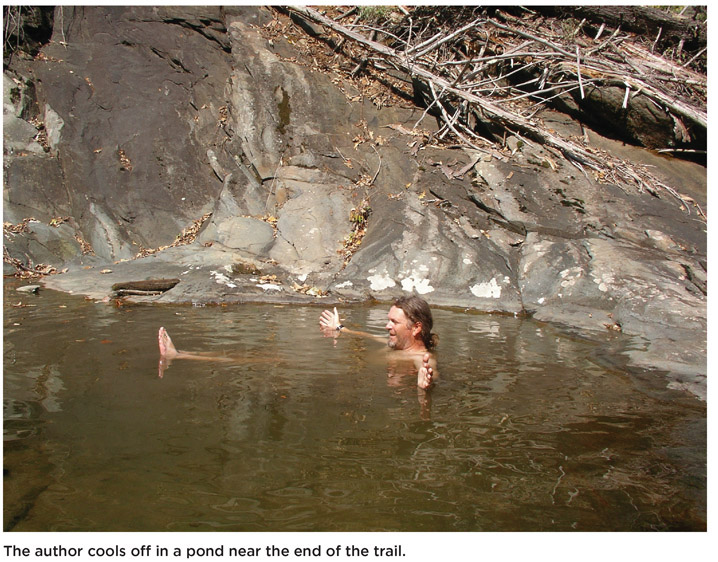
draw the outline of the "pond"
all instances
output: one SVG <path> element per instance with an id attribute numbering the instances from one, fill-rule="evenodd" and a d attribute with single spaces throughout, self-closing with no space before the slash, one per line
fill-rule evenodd
<path id="1" fill-rule="evenodd" d="M 428 394 L 418 389 L 415 375 L 387 362 L 376 342 L 349 337 L 323 338 L 317 326 L 321 306 L 234 305 L 230 306 L 113 306 L 47 290 L 23 295 L 6 279 L 4 291 L 4 529 L 18 531 L 644 531 L 706 530 L 706 403 L 667 387 L 662 374 L 630 372 L 622 366 L 620 350 L 636 343 L 616 333 L 584 335 L 528 319 L 435 309 L 440 381 Z M 223 353 L 237 360 L 215 362 L 176 360 L 159 376 L 157 330 L 165 325 L 179 349 Z M 341 308 L 346 325 L 382 334 L 388 307 L 382 304 Z"/>

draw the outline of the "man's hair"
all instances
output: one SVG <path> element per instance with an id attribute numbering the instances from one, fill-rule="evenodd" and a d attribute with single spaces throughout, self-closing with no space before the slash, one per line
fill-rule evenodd
<path id="1" fill-rule="evenodd" d="M 431 332 L 433 325 L 433 317 L 428 303 L 420 297 L 416 296 L 405 296 L 399 298 L 394 301 L 394 306 L 402 310 L 407 318 L 412 324 L 421 323 L 422 328 L 420 336 L 427 350 L 433 349 L 438 343 L 438 336 Z"/>

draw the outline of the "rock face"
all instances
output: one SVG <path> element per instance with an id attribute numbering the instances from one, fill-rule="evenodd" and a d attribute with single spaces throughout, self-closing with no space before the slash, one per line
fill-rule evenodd
<path id="1" fill-rule="evenodd" d="M 644 338 L 631 355 L 633 364 L 665 369 L 673 381 L 700 395 L 706 390 L 706 222 L 693 202 L 705 208 L 705 170 L 687 162 L 669 160 L 591 136 L 591 142 L 652 166 L 664 183 L 686 197 L 681 202 L 667 191 L 653 194 L 600 181 L 539 146 L 510 137 L 503 151 L 476 152 L 436 147 L 422 130 L 432 128 L 421 107 L 376 107 L 340 78 L 310 68 L 312 47 L 302 37 L 270 39 L 262 31 L 276 24 L 269 9 L 245 7 L 110 7 L 58 7 L 52 40 L 34 60 L 15 59 L 4 75 L 4 221 L 16 225 L 29 218 L 24 229 L 4 229 L 7 255 L 29 267 L 41 263 L 68 271 L 43 279 L 46 286 L 101 298 L 111 296 L 114 283 L 157 278 L 180 278 L 178 285 L 160 295 L 134 298 L 154 302 L 238 302 L 252 300 L 340 302 L 373 299 L 384 301 L 413 291 L 433 304 L 523 315 L 589 330 L 615 329 Z M 581 135 L 580 127 L 549 113 L 562 135 Z M 191 244 L 180 245 L 182 231 L 195 224 L 199 229 Z"/>

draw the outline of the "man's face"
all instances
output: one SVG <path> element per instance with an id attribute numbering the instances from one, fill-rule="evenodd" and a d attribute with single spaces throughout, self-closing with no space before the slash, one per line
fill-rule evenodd
<path id="1" fill-rule="evenodd" d="M 412 332 L 412 328 L 403 310 L 393 305 L 388 314 L 388 321 L 385 327 L 388 332 L 389 337 L 388 341 L 388 345 L 391 349 L 400 350 L 408 349 L 414 343 L 414 336 Z"/>

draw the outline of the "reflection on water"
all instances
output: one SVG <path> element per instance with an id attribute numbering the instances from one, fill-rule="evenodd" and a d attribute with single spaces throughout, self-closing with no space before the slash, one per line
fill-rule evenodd
<path id="1" fill-rule="evenodd" d="M 400 365 L 390 365 L 372 342 L 343 336 L 336 341 L 320 337 L 317 307 L 250 305 L 219 307 L 113 307 L 47 291 L 25 296 L 6 285 L 4 304 L 4 529 L 28 531 L 226 530 L 255 531 L 493 531 L 704 530 L 706 526 L 706 453 L 705 404 L 679 392 L 667 390 L 661 375 L 639 376 L 622 370 L 615 350 L 625 343 L 614 333 L 588 339 L 528 320 L 439 310 L 435 314 L 441 381 L 428 395 L 416 389 L 416 377 Z M 165 325 L 180 349 L 241 355 L 238 362 L 175 361 L 159 379 L 156 334 Z M 347 325 L 382 333 L 387 308 L 379 306 L 346 308 Z"/>

